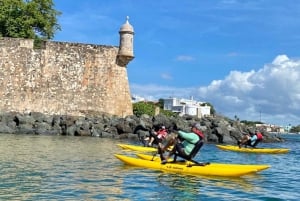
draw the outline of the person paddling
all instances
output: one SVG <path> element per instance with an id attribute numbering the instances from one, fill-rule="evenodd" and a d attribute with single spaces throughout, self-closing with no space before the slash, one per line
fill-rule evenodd
<path id="1" fill-rule="evenodd" d="M 169 158 L 173 155 L 176 154 L 185 159 L 190 159 L 195 156 L 198 151 L 199 151 L 203 144 L 204 136 L 200 128 L 200 124 L 193 124 L 191 128 L 191 132 L 177 131 L 177 135 L 173 133 L 168 135 L 167 139 L 167 143 L 163 146 L 164 145 L 160 145 L 158 148 L 158 152 L 160 156 L 162 163 L 166 163 Z M 167 151 L 170 146 L 173 146 L 172 150 L 171 150 L 167 156 L 164 156 L 164 152 Z M 192 153 L 196 147 L 197 149 L 196 153 Z M 193 156 L 190 155 L 193 154 Z"/>
<path id="2" fill-rule="evenodd" d="M 253 132 L 249 129 L 247 129 L 248 132 L 244 135 L 242 139 L 238 141 L 238 145 L 241 149 L 242 146 L 248 147 L 246 146 L 249 146 L 253 148 L 255 148 L 258 144 L 260 142 L 263 140 L 263 136 L 262 133 L 257 130 L 254 132 Z"/>
<path id="3" fill-rule="evenodd" d="M 151 147 L 153 145 L 154 141 L 158 144 L 159 144 L 167 137 L 168 133 L 167 128 L 166 130 L 165 126 L 161 126 L 159 130 L 158 131 L 154 131 L 151 133 L 148 145 L 149 146 Z"/>

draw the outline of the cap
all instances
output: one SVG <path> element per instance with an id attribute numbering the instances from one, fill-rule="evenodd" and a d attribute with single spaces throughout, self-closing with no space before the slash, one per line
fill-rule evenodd
<path id="1" fill-rule="evenodd" d="M 161 129 L 165 129 L 165 126 L 161 126 Z"/>

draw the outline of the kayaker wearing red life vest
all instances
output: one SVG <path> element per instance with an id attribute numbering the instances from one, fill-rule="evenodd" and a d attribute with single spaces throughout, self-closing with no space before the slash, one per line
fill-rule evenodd
<path id="1" fill-rule="evenodd" d="M 148 146 L 152 146 L 152 145 L 155 139 L 158 142 L 156 143 L 161 143 L 161 141 L 165 139 L 167 137 L 168 133 L 167 128 L 166 130 L 165 126 L 161 126 L 159 130 L 156 133 L 155 131 L 152 133 L 151 134 Z"/>
<path id="2" fill-rule="evenodd" d="M 263 137 L 262 133 L 257 130 L 256 130 L 254 134 L 250 129 L 247 129 L 248 133 L 241 139 L 243 140 L 239 140 L 238 143 L 238 144 L 240 148 L 244 145 L 245 147 L 249 146 L 255 148 L 259 142 L 261 142 L 263 139 Z"/>

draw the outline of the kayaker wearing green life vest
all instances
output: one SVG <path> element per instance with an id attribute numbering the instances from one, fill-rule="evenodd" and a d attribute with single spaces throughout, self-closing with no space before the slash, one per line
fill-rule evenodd
<path id="1" fill-rule="evenodd" d="M 203 144 L 203 138 L 204 136 L 200 129 L 200 125 L 198 124 L 193 124 L 191 130 L 193 132 L 188 132 L 180 131 L 182 130 L 177 131 L 177 135 L 175 134 L 170 134 L 167 138 L 167 144 L 164 146 L 160 146 L 158 147 L 158 151 L 160 155 L 162 163 L 164 163 L 176 152 L 177 152 L 184 158 L 189 158 L 189 156 L 195 147 L 197 143 L 200 139 L 202 143 L 197 145 L 201 147 Z M 171 146 L 173 146 L 173 148 L 169 153 L 167 157 L 163 156 L 164 152 Z"/>

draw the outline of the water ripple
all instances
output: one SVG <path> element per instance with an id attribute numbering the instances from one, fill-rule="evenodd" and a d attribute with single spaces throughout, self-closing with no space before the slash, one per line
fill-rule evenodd
<path id="1" fill-rule="evenodd" d="M 260 173 L 246 176 L 241 178 L 226 178 L 191 176 L 174 174 L 123 165 L 120 161 L 114 158 L 113 153 L 133 154 L 129 152 L 124 152 L 115 145 L 120 142 L 115 140 L 96 138 L 54 136 L 0 135 L 0 200 L 125 200 L 183 200 L 285 200 L 297 200 L 300 196 L 296 187 L 299 185 L 300 171 L 298 164 L 299 150 L 297 141 L 290 140 L 281 144 L 270 144 L 270 146 L 292 147 L 291 153 L 280 155 L 262 155 L 227 152 L 219 150 L 213 145 L 205 145 L 197 159 L 204 161 L 231 163 L 256 163 L 271 164 L 271 168 Z"/>

